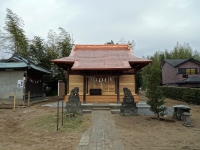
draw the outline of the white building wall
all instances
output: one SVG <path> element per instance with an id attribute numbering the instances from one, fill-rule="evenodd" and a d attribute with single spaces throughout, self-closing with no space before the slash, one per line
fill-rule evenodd
<path id="1" fill-rule="evenodd" d="M 24 85 L 22 83 L 22 86 L 18 85 L 18 81 L 23 81 L 24 71 L 22 70 L 16 71 L 18 70 L 7 71 L 3 70 L 5 71 L 0 71 L 0 103 L 8 101 L 12 101 L 14 99 L 10 97 L 15 95 L 13 94 L 16 93 L 16 97 L 17 103 L 23 103 L 23 90 Z"/>

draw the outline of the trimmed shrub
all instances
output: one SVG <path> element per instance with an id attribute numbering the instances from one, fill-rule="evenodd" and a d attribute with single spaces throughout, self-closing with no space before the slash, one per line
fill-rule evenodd
<path id="1" fill-rule="evenodd" d="M 170 87 L 160 86 L 160 88 L 163 92 L 163 93 L 166 98 L 169 98 L 177 100 L 184 101 L 188 103 L 198 104 L 199 106 L 200 102 L 200 90 L 199 88 L 195 88 L 179 87 Z"/>

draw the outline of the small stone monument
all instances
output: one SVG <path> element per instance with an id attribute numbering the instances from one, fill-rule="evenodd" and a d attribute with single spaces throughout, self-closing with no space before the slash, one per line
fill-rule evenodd
<path id="1" fill-rule="evenodd" d="M 134 103 L 134 98 L 132 94 L 131 95 L 131 91 L 127 88 L 123 88 L 124 96 L 122 104 L 121 102 L 120 111 L 120 115 L 138 115 L 138 106 L 137 108 L 135 101 Z"/>
<path id="2" fill-rule="evenodd" d="M 66 111 L 67 113 L 71 113 L 82 114 L 82 109 L 79 95 L 78 91 L 79 93 L 79 89 L 80 88 L 76 87 L 75 88 L 71 90 L 70 97 L 69 95 L 68 102 L 66 104 Z"/>
<path id="3" fill-rule="evenodd" d="M 184 122 L 183 125 L 187 127 L 191 127 L 195 126 L 191 124 L 190 115 L 190 113 L 186 112 L 185 113 L 184 111 L 183 116 L 184 120 L 183 118 Z"/>
<path id="4" fill-rule="evenodd" d="M 174 110 L 172 118 L 176 120 L 183 121 L 184 121 L 184 118 L 183 113 L 185 112 L 190 113 L 190 107 L 186 105 L 176 105 L 172 107 L 174 108 Z"/>

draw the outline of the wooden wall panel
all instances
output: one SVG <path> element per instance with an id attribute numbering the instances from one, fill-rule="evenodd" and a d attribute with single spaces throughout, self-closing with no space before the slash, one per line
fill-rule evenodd
<path id="1" fill-rule="evenodd" d="M 104 95 L 98 96 L 86 95 L 86 103 L 116 103 L 117 101 L 117 96 L 116 94 L 114 95 Z M 139 101 L 138 95 L 132 95 L 134 96 L 134 100 L 137 104 Z M 120 95 L 120 102 L 123 102 L 124 95 Z M 83 95 L 80 95 L 80 102 L 83 103 Z M 68 99 L 69 95 L 66 95 L 65 98 L 65 102 L 68 102 Z"/>
<path id="2" fill-rule="evenodd" d="M 111 95 L 116 94 L 115 89 L 115 84 L 116 80 L 115 82 L 116 78 L 115 80 L 116 77 L 112 76 L 113 77 L 107 77 L 103 76 L 105 77 L 88 77 L 88 93 L 86 94 L 91 94 L 89 93 L 90 89 L 98 89 L 98 88 L 102 89 L 102 95 Z"/>
<path id="3" fill-rule="evenodd" d="M 135 95 L 135 76 L 133 75 L 122 75 L 119 77 L 119 81 L 120 95 L 123 95 L 123 88 L 126 87 L 130 89 L 133 95 L 134 93 Z M 79 87 L 79 94 L 83 94 L 83 76 L 79 75 L 69 75 L 69 94 L 71 90 L 75 87 Z M 108 86 L 107 88 L 105 85 L 101 85 L 102 87 L 102 94 L 109 95 L 115 94 L 115 84 L 111 85 L 113 86 L 109 85 Z M 88 88 L 88 92 L 90 88 L 90 83 L 89 81 Z M 109 87 L 109 91 L 105 91 L 108 90 Z"/>
<path id="4" fill-rule="evenodd" d="M 121 75 L 119 78 L 119 85 L 120 91 L 120 95 L 121 95 L 125 94 L 123 92 L 123 88 L 125 87 L 129 89 L 129 91 L 130 89 L 133 95 L 135 94 L 135 75 Z"/>
<path id="5" fill-rule="evenodd" d="M 115 91 L 115 82 L 114 83 L 113 85 L 108 84 L 107 86 L 103 81 L 101 84 L 102 92 L 102 96 L 96 96 L 95 98 L 89 95 L 89 89 L 91 88 L 90 81 L 88 78 L 89 83 L 88 84 L 88 93 L 86 96 L 86 102 L 117 102 L 117 98 Z M 123 89 L 125 87 L 126 87 L 131 90 L 131 91 L 134 96 L 134 97 L 137 102 L 139 100 L 135 96 L 137 96 L 135 93 L 135 76 L 133 75 L 121 75 L 120 77 L 119 75 L 119 79 L 120 97 L 120 102 L 124 101 L 123 100 L 123 94 L 124 96 Z M 70 94 L 71 90 L 75 87 L 79 87 L 79 91 L 80 99 L 81 103 L 83 100 L 83 76 L 79 75 L 69 75 L 69 91 L 68 95 Z M 66 94 L 66 101 L 68 100 L 68 96 Z M 113 81 L 115 81 L 115 80 L 113 78 Z M 101 99 L 103 98 L 104 100 Z M 109 96 L 110 94 L 110 98 Z M 105 96 L 107 97 L 104 97 Z"/>
<path id="6" fill-rule="evenodd" d="M 83 92 L 83 76 L 79 75 L 69 75 L 69 95 L 71 91 L 74 87 L 79 87 L 79 94 L 81 94 L 82 96 Z"/>

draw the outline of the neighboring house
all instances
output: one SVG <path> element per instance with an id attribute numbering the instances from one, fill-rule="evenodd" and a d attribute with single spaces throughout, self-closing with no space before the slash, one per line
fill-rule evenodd
<path id="1" fill-rule="evenodd" d="M 165 59 L 162 65 L 162 85 L 165 86 L 171 86 L 188 87 L 192 87 L 199 88 L 200 86 L 200 62 L 192 58 L 188 59 Z"/>
<path id="2" fill-rule="evenodd" d="M 79 87 L 80 101 L 84 103 L 89 102 L 111 102 L 118 103 L 123 101 L 124 94 L 123 89 L 125 87 L 129 88 L 134 96 L 135 94 L 135 74 L 138 70 L 152 62 L 151 60 L 139 58 L 133 55 L 131 48 L 128 44 L 121 45 L 121 44 L 116 45 L 112 44 L 108 44 L 104 45 L 74 45 L 69 57 L 65 57 L 58 59 L 52 60 L 50 61 L 59 66 L 68 72 L 67 75 L 68 81 L 68 91 L 67 95 L 68 95 L 69 95 L 71 90 L 75 87 Z M 66 100 L 68 99 L 66 95 Z"/>
<path id="3" fill-rule="evenodd" d="M 27 98 L 27 94 L 29 90 L 30 92 L 30 97 L 33 98 L 39 97 L 43 97 L 43 75 L 46 74 L 50 74 L 50 72 L 46 69 L 40 66 L 35 65 L 34 63 L 16 54 L 15 53 L 12 57 L 6 60 L 2 60 L 0 63 L 0 103 L 5 103 L 5 104 L 10 102 L 13 100 L 14 92 L 16 95 L 16 100 L 17 104 L 23 104 Z M 24 92 L 26 96 L 24 98 Z"/>

